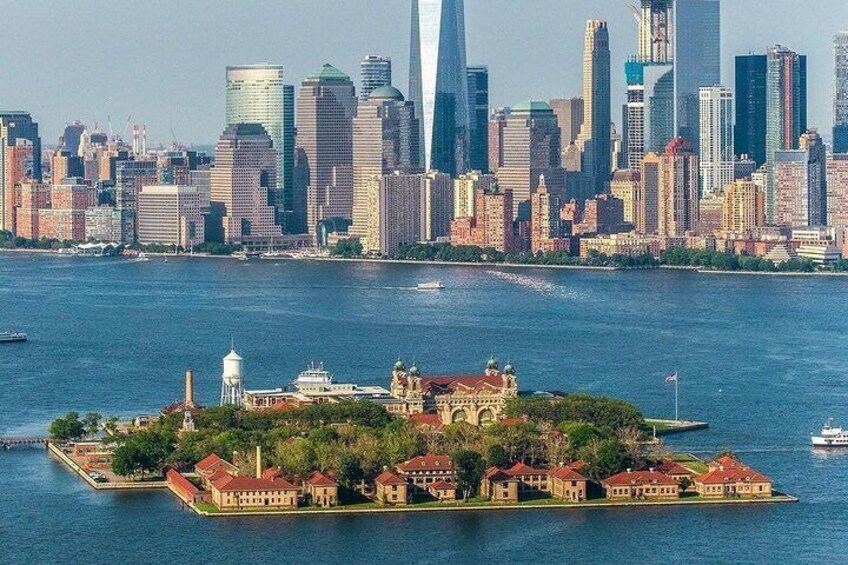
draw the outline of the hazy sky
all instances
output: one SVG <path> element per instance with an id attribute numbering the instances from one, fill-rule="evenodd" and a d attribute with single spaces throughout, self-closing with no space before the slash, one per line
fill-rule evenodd
<path id="1" fill-rule="evenodd" d="M 224 66 L 267 61 L 283 65 L 293 85 L 328 61 L 358 80 L 360 59 L 368 53 L 392 56 L 396 86 L 407 92 L 410 0 L 39 0 L 3 1 L 4 47 L 0 53 L 0 108 L 26 109 L 41 123 L 43 140 L 53 145 L 67 120 L 98 121 L 104 131 L 110 114 L 116 131 L 122 132 L 129 114 L 133 123 L 146 123 L 149 141 L 171 142 L 171 126 L 180 141 L 212 143 L 224 127 Z M 583 28 L 587 18 L 601 18 L 609 21 L 613 59 L 614 108 L 621 107 L 624 89 L 623 62 L 636 48 L 636 24 L 626 7 L 627 0 L 466 0 L 468 63 L 490 65 L 492 106 L 510 105 L 527 98 L 543 99 L 580 93 Z M 848 0 L 722 0 L 723 82 L 733 85 L 733 56 L 739 53 L 762 52 L 770 44 L 781 43 L 809 56 L 809 124 L 820 126 L 828 139 L 832 118 L 832 34 L 848 27 Z"/>

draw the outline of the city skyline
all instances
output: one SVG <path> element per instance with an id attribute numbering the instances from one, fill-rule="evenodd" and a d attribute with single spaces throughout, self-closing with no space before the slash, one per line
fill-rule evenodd
<path id="1" fill-rule="evenodd" d="M 174 138 L 194 144 L 213 144 L 224 123 L 224 93 L 220 87 L 226 66 L 268 61 L 284 66 L 289 82 L 297 84 L 311 71 L 328 61 L 357 79 L 359 63 L 366 54 L 378 53 L 394 60 L 394 84 L 405 91 L 408 74 L 409 2 L 378 0 L 365 6 L 338 6 L 325 0 L 281 6 L 267 2 L 252 2 L 246 7 L 225 7 L 208 14 L 197 0 L 170 5 L 168 20 L 157 17 L 160 1 L 152 0 L 140 6 L 103 7 L 91 2 L 75 3 L 73 7 L 36 2 L 6 7 L 9 18 L 22 24 L 10 30 L 11 49 L 5 53 L 4 66 L 9 70 L 5 108 L 25 108 L 41 125 L 45 145 L 55 144 L 66 122 L 78 119 L 90 124 L 98 120 L 102 131 L 108 131 L 107 116 L 111 116 L 113 129 L 119 134 L 131 115 L 133 123 L 145 123 L 151 142 L 169 144 Z M 492 106 L 512 105 L 524 100 L 575 96 L 581 92 L 581 50 L 584 21 L 594 17 L 610 22 L 613 108 L 624 102 L 623 61 L 635 52 L 637 27 L 624 3 L 593 0 L 574 6 L 546 0 L 534 0 L 535 11 L 500 0 L 466 2 L 468 65 L 483 64 L 490 66 Z M 780 43 L 808 56 L 810 77 L 810 123 L 829 141 L 832 122 L 832 35 L 848 27 L 848 6 L 834 0 L 822 0 L 815 11 L 785 0 L 775 0 L 768 25 L 746 26 L 743 22 L 763 17 L 754 2 L 722 2 L 722 84 L 733 85 L 733 57 L 750 51 L 762 53 L 769 45 Z M 80 41 L 78 32 L 93 19 L 106 22 L 119 17 L 149 31 L 158 41 L 142 49 L 124 39 L 122 27 L 98 29 L 95 41 Z M 249 32 L 252 42 L 227 42 L 226 25 L 238 25 Z M 316 28 L 308 23 L 316 16 L 326 21 L 314 38 L 298 30 Z M 38 59 L 50 60 L 49 73 L 31 73 Z M 367 18 L 371 26 L 348 27 L 353 18 Z M 498 26 L 498 35 L 486 32 L 504 18 L 512 22 L 511 26 Z M 86 60 L 87 80 L 80 80 L 78 60 Z M 131 53 L 136 65 L 120 65 Z M 182 33 L 182 28 L 203 30 L 196 33 Z M 62 21 L 64 26 L 52 29 L 50 23 Z M 619 127 L 620 116 L 614 110 L 613 119 Z"/>

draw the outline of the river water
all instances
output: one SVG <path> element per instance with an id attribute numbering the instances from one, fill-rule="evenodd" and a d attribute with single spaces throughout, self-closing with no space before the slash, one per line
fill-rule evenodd
<path id="1" fill-rule="evenodd" d="M 662 378 L 673 370 L 680 373 L 680 417 L 709 421 L 711 428 L 672 439 L 675 448 L 705 455 L 731 446 L 743 459 L 774 479 L 777 489 L 800 497 L 800 504 L 740 507 L 576 510 L 204 520 L 184 511 L 169 493 L 97 493 L 37 448 L 0 453 L 0 561 L 7 563 L 134 563 L 214 561 L 220 563 L 558 563 L 737 563 L 848 563 L 848 453 L 820 453 L 809 448 L 809 437 L 829 415 L 848 423 L 847 278 L 700 275 L 682 272 L 606 272 L 399 265 L 170 259 L 143 262 L 0 254 L 0 330 L 21 329 L 31 335 L 28 344 L 0 346 L 0 436 L 41 434 L 51 419 L 71 409 L 123 416 L 152 412 L 181 396 L 184 369 L 194 368 L 199 400 L 214 405 L 220 392 L 221 361 L 233 339 L 244 359 L 247 388 L 282 387 L 312 360 L 320 361 L 342 381 L 386 385 L 398 355 L 431 373 L 479 372 L 491 353 L 516 365 L 521 389 L 582 391 L 628 398 L 648 416 L 673 417 L 674 391 Z M 447 289 L 439 293 L 416 292 L 417 282 L 442 280 Z"/>

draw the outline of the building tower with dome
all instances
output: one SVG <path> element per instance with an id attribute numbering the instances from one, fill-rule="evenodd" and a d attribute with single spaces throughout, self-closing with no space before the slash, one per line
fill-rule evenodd
<path id="1" fill-rule="evenodd" d="M 407 417 L 419 414 L 436 414 L 444 425 L 464 422 L 478 427 L 494 423 L 503 419 L 507 400 L 518 396 L 517 378 L 514 368 L 510 362 L 501 370 L 496 359 L 492 356 L 487 363 L 482 375 L 462 375 L 424 376 L 416 363 L 407 370 L 404 361 L 400 360 L 394 365 L 391 384 L 391 396 L 403 402 L 403 409 L 399 412 Z"/>
<path id="2" fill-rule="evenodd" d="M 223 360 L 223 367 L 221 397 L 220 405 L 224 406 L 228 405 L 241 406 L 243 393 L 243 358 L 237 354 L 233 347 L 228 355 Z"/>

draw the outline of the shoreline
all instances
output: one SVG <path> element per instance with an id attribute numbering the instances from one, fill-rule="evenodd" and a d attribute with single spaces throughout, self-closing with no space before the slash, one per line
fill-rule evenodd
<path id="1" fill-rule="evenodd" d="M 571 265 L 550 265 L 515 263 L 424 261 L 405 259 L 390 259 L 323 257 L 296 258 L 290 257 L 276 257 L 274 258 L 255 258 L 250 261 L 311 262 L 325 262 L 406 265 L 448 267 L 469 267 L 515 269 L 536 269 L 611 272 L 651 271 L 656 270 L 686 272 L 702 275 L 732 275 L 755 276 L 792 277 L 848 277 L 848 272 L 819 271 L 809 272 L 772 271 L 718 270 L 689 266 L 661 265 L 654 267 L 633 268 L 609 266 Z M 241 260 L 236 255 L 216 255 L 204 253 L 183 254 L 148 252 L 144 253 L 149 257 L 180 259 L 202 259 Z M 65 257 L 73 257 L 74 255 L 60 253 L 56 250 L 13 248 L 0 248 L 0 253 L 50 255 Z"/>
<path id="2" fill-rule="evenodd" d="M 472 503 L 466 504 L 460 502 L 450 506 L 430 506 L 417 508 L 413 505 L 377 508 L 345 508 L 322 509 L 309 508 L 285 510 L 251 511 L 227 511 L 211 512 L 197 508 L 194 503 L 184 503 L 200 516 L 211 518 L 239 518 L 261 516 L 324 516 L 328 515 L 385 514 L 428 512 L 469 512 L 547 510 L 572 510 L 587 509 L 644 507 L 649 508 L 663 507 L 768 504 L 798 503 L 799 499 L 787 494 L 779 493 L 769 498 L 733 499 L 709 499 L 697 498 L 693 499 L 632 501 L 630 500 L 599 502 L 535 504 L 529 503 L 480 505 Z"/>

